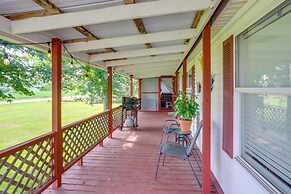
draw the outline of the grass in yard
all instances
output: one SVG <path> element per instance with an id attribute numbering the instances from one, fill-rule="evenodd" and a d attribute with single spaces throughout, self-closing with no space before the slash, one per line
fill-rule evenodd
<path id="1" fill-rule="evenodd" d="M 25 103 L 11 104 L 4 105 L 0 105 L 0 150 L 10 147 L 51 131 L 51 106 L 52 106 L 51 102 L 29 102 Z M 62 102 L 62 126 L 69 124 L 88 117 L 103 111 L 103 104 L 95 104 L 94 106 L 88 105 L 83 102 Z M 118 104 L 114 104 L 113 107 L 119 106 Z"/>

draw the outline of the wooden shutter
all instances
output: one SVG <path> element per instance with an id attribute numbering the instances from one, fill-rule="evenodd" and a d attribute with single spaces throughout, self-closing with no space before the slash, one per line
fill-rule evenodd
<path id="1" fill-rule="evenodd" d="M 234 85 L 233 76 L 233 36 L 230 36 L 228 39 L 223 42 L 223 139 L 222 141 L 223 145 L 223 149 L 232 159 L 233 157 L 233 89 Z"/>

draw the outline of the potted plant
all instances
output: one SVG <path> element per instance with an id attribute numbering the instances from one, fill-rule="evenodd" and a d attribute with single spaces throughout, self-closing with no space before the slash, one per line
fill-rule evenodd
<path id="1" fill-rule="evenodd" d="M 195 102 L 195 96 L 191 96 L 190 94 L 186 94 L 185 92 L 179 91 L 176 101 L 175 100 L 174 105 L 175 117 L 177 117 L 180 119 L 181 131 L 184 132 L 189 132 L 191 126 L 193 116 L 194 117 L 196 117 L 197 112 L 199 109 L 199 104 Z"/>

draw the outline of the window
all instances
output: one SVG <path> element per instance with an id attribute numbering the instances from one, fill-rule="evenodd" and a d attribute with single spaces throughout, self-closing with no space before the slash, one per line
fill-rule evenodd
<path id="1" fill-rule="evenodd" d="M 284 193 L 290 192 L 291 180 L 291 25 L 291 3 L 287 1 L 274 11 L 257 22 L 242 33 L 237 38 L 236 47 L 237 51 L 236 76 L 236 85 L 235 92 L 239 94 L 240 98 L 240 118 L 241 140 L 241 157 L 247 162 L 277 188 Z"/>

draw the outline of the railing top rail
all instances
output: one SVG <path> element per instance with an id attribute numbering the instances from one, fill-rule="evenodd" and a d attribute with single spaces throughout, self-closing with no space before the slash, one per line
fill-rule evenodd
<path id="1" fill-rule="evenodd" d="M 56 135 L 56 132 L 51 132 L 40 136 L 27 141 L 16 145 L 8 148 L 1 151 L 0 152 L 0 158 L 2 158 L 12 154 L 23 149 L 40 142 L 53 137 Z"/>
<path id="2" fill-rule="evenodd" d="M 122 105 L 118 106 L 111 109 L 114 110 L 118 109 L 122 107 Z"/>
<path id="3" fill-rule="evenodd" d="M 101 115 L 106 114 L 110 112 L 110 110 L 106 110 L 106 111 L 100 113 L 89 117 L 75 122 L 64 126 L 63 128 L 62 126 L 62 130 L 63 132 L 69 129 L 79 125 L 88 121 L 97 117 Z"/>

